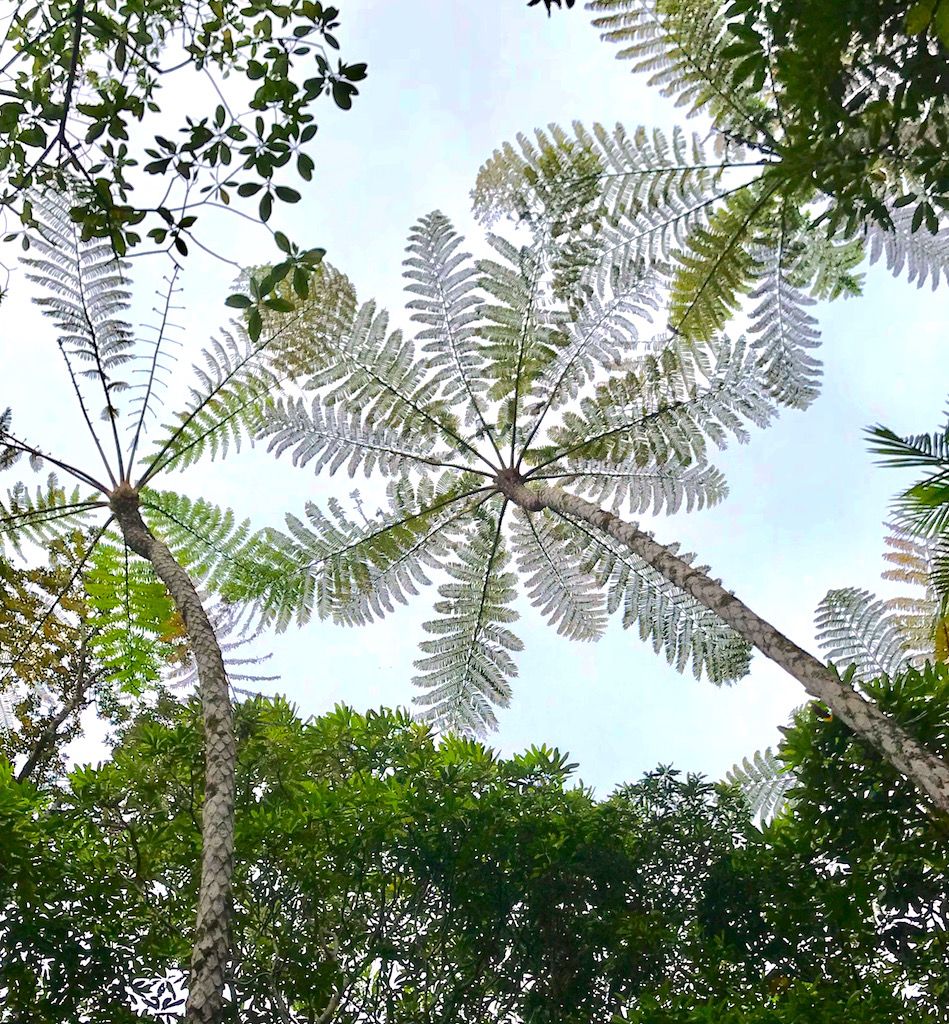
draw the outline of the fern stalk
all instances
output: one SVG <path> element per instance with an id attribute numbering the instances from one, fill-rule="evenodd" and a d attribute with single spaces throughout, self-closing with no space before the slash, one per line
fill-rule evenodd
<path id="1" fill-rule="evenodd" d="M 674 585 L 689 594 L 734 629 L 740 636 L 796 679 L 810 695 L 826 704 L 836 716 L 877 750 L 900 771 L 938 808 L 949 813 L 949 765 L 926 749 L 834 672 L 801 648 L 700 569 L 691 566 L 640 529 L 592 503 L 550 484 L 531 488 L 517 472 L 510 470 L 500 473 L 496 484 L 505 497 L 531 514 L 548 509 L 564 517 L 582 520 L 632 551 Z"/>
<path id="2" fill-rule="evenodd" d="M 205 793 L 202 814 L 202 868 L 186 1015 L 186 1020 L 195 1024 L 220 1020 L 226 971 L 230 955 L 229 925 L 233 866 L 236 743 L 227 675 L 222 653 L 211 623 L 191 579 L 165 544 L 155 537 L 140 517 L 138 493 L 126 483 L 112 491 L 110 505 L 129 548 L 150 562 L 159 578 L 163 581 L 183 619 L 196 662 L 200 688 L 205 740 Z"/>

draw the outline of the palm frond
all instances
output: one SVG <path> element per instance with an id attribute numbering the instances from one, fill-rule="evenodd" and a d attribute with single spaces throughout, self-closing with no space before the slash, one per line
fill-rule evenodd
<path id="1" fill-rule="evenodd" d="M 43 546 L 58 537 L 79 528 L 86 523 L 91 512 L 102 504 L 97 494 L 83 497 L 78 486 L 69 492 L 60 483 L 55 474 L 49 474 L 44 485 L 38 486 L 32 491 L 21 481 L 6 491 L 6 499 L 0 499 L 0 549 L 8 542 L 17 553 L 21 553 L 21 542 L 26 541 Z"/>
<path id="2" fill-rule="evenodd" d="M 739 764 L 735 764 L 726 774 L 726 779 L 730 784 L 738 786 L 746 800 L 752 815 L 767 823 L 793 803 L 793 789 L 799 780 L 789 765 L 784 764 L 770 748 L 756 751 L 751 758 L 745 757 Z"/>
<path id="3" fill-rule="evenodd" d="M 889 604 L 867 591 L 854 588 L 830 590 L 815 611 L 816 640 L 829 661 L 842 671 L 851 667 L 855 668 L 854 678 L 859 682 L 866 682 L 884 676 L 893 678 L 909 667 L 911 651 L 899 621 Z"/>
<path id="4" fill-rule="evenodd" d="M 548 511 L 532 514 L 516 508 L 513 520 L 512 547 L 531 602 L 560 634 L 572 640 L 597 640 L 605 633 L 607 617 L 605 596 L 591 572 L 585 571 L 581 563 L 583 554 L 564 529 L 560 519 Z"/>
<path id="5" fill-rule="evenodd" d="M 426 656 L 415 662 L 420 673 L 412 681 L 427 692 L 414 701 L 424 709 L 423 716 L 441 727 L 479 733 L 496 725 L 493 706 L 506 706 L 510 699 L 510 679 L 518 673 L 511 654 L 522 649 L 522 643 L 507 626 L 519 617 L 513 607 L 515 575 L 505 570 L 510 558 L 503 543 L 502 530 L 506 501 L 489 508 L 485 506 L 465 541 L 456 547 L 453 560 L 443 566 L 452 581 L 439 585 L 435 612 L 439 617 L 425 623 L 425 629 L 432 637 L 419 645 Z"/>
<path id="6" fill-rule="evenodd" d="M 897 496 L 893 504 L 896 521 L 902 527 L 920 536 L 935 537 L 949 533 L 949 427 L 935 433 L 901 437 L 883 426 L 878 425 L 866 431 L 870 441 L 869 450 L 880 457 L 881 464 L 895 468 L 920 468 L 928 471 L 929 475 Z"/>
<path id="7" fill-rule="evenodd" d="M 582 553 L 581 566 L 606 590 L 608 613 L 621 609 L 624 629 L 637 626 L 641 639 L 651 642 L 655 651 L 664 653 L 668 662 L 682 672 L 690 663 L 696 679 L 704 672 L 712 683 L 721 684 L 735 681 L 747 674 L 751 655 L 750 647 L 740 636 L 703 605 L 670 583 L 646 563 L 607 536 L 595 532 L 583 522 L 562 516 L 571 540 Z M 686 561 L 691 561 L 693 556 L 681 554 L 673 544 L 670 548 Z"/>

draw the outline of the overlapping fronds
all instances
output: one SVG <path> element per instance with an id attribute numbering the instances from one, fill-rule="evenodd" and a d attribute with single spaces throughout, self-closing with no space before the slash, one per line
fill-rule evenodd
<path id="1" fill-rule="evenodd" d="M 406 303 L 414 321 L 424 325 L 415 338 L 421 343 L 421 355 L 427 362 L 432 381 L 441 388 L 441 396 L 447 403 L 465 397 L 466 426 L 476 424 L 479 429 L 487 431 L 482 405 L 488 382 L 485 376 L 485 355 L 477 343 L 477 325 L 480 320 L 483 298 L 478 291 L 479 271 L 469 253 L 458 251 L 464 242 L 443 214 L 436 211 L 419 220 L 410 234 L 404 276 L 410 282 L 405 289 L 417 297 Z"/>
<path id="2" fill-rule="evenodd" d="M 260 641 L 265 627 L 243 607 L 220 600 L 208 600 L 206 610 L 219 644 L 233 693 L 243 696 L 259 696 L 259 690 L 250 688 L 277 681 L 279 676 L 262 672 L 259 668 L 271 659 L 272 652 L 256 653 L 256 644 Z M 199 684 L 196 660 L 190 646 L 181 651 L 177 661 L 169 663 L 163 674 L 163 681 L 170 690 L 196 690 Z"/>
<path id="3" fill-rule="evenodd" d="M 132 556 L 119 535 L 108 532 L 96 546 L 83 573 L 83 581 L 88 598 L 92 650 L 111 681 L 126 693 L 138 694 L 161 677 L 164 666 L 175 657 L 182 645 L 182 626 L 164 584 L 156 577 L 150 563 Z"/>
<path id="4" fill-rule="evenodd" d="M 935 291 L 942 278 L 949 285 L 949 227 L 943 222 L 937 222 L 939 230 L 934 234 L 927 229 L 912 231 L 913 209 L 909 205 L 901 208 L 892 208 L 888 210 L 893 226 L 891 230 L 885 230 L 875 221 L 869 222 L 866 228 L 870 262 L 875 262 L 883 258 L 887 269 L 897 276 L 905 272 L 908 280 L 921 288 L 928 282 Z"/>
<path id="5" fill-rule="evenodd" d="M 670 293 L 669 321 L 674 330 L 691 340 L 708 342 L 721 331 L 738 308 L 742 299 L 751 292 L 761 269 L 754 243 L 759 226 L 769 222 L 776 204 L 775 187 L 764 181 L 757 185 L 740 189 L 721 201 L 710 215 L 706 225 L 697 227 L 690 232 L 685 248 L 675 253 L 676 265 Z"/>
<path id="6" fill-rule="evenodd" d="M 651 642 L 655 651 L 664 653 L 668 662 L 682 672 L 689 665 L 697 678 L 704 674 L 715 684 L 734 682 L 747 674 L 751 653 L 749 645 L 733 630 L 708 609 L 667 581 L 646 563 L 607 536 L 595 533 L 589 525 L 571 518 L 561 517 L 568 537 L 582 553 L 581 564 L 585 571 L 591 573 L 606 592 L 608 613 L 620 610 L 624 628 L 636 627 L 642 640 Z M 692 556 L 679 552 L 676 544 L 669 548 L 685 561 L 691 562 Z"/>
<path id="7" fill-rule="evenodd" d="M 749 334 L 753 337 L 753 347 L 759 354 L 760 371 L 767 390 L 779 403 L 795 408 L 806 408 L 818 395 L 822 363 L 811 353 L 819 344 L 820 336 L 816 319 L 807 309 L 816 302 L 792 282 L 793 257 L 789 250 L 791 242 L 782 220 L 772 248 L 763 247 L 756 252 L 755 285 L 749 296 L 755 304 L 750 314 Z"/>
<path id="8" fill-rule="evenodd" d="M 69 491 L 61 484 L 55 474 L 49 474 L 44 483 L 31 489 L 19 481 L 6 491 L 6 499 L 0 498 L 0 550 L 8 543 L 17 553 L 22 553 L 21 544 L 25 541 L 44 546 L 57 537 L 81 527 L 88 521 L 98 502 L 99 495 L 83 496 L 78 486 Z"/>
<path id="9" fill-rule="evenodd" d="M 278 400 L 269 406 L 258 436 L 268 442 L 268 450 L 278 456 L 290 451 L 293 464 L 302 467 L 312 463 L 315 474 L 327 470 L 331 475 L 344 467 L 351 478 L 361 469 L 367 477 L 376 471 L 389 476 L 404 471 L 412 465 L 431 466 L 450 459 L 450 453 L 434 451 L 436 439 L 431 433 L 417 432 L 407 423 L 389 426 L 375 422 L 360 410 L 343 403 L 326 405 L 319 395 L 308 403 L 304 398 Z"/>
<path id="10" fill-rule="evenodd" d="M 202 351 L 204 365 L 192 367 L 198 384 L 189 388 L 190 397 L 176 421 L 164 426 L 165 435 L 155 440 L 156 452 L 150 457 L 144 483 L 160 470 L 185 468 L 204 458 L 224 457 L 230 449 L 239 450 L 243 440 L 253 436 L 262 423 L 261 409 L 268 396 L 278 387 L 279 380 L 261 356 L 274 340 L 272 336 L 253 342 L 241 328 L 224 333 Z"/>
<path id="11" fill-rule="evenodd" d="M 144 516 L 152 531 L 167 544 L 177 560 L 194 580 L 199 580 L 206 589 L 217 592 L 233 575 L 246 571 L 254 563 L 255 543 L 248 519 L 239 520 L 230 509 L 225 509 L 203 499 L 192 499 L 174 492 L 145 490 L 140 494 Z"/>
<path id="12" fill-rule="evenodd" d="M 726 773 L 726 781 L 739 787 L 749 806 L 751 813 L 763 822 L 768 822 L 793 802 L 792 792 L 798 780 L 793 770 L 781 761 L 770 747 L 762 751 L 756 751 L 751 758 L 746 757 Z"/>
<path id="13" fill-rule="evenodd" d="M 305 384 L 306 390 L 323 391 L 327 403 L 342 402 L 361 410 L 366 417 L 381 426 L 399 426 L 411 421 L 414 433 L 437 439 L 452 447 L 466 445 L 457 418 L 448 402 L 439 396 L 440 387 L 427 376 L 425 364 L 416 357 L 414 342 L 404 337 L 401 331 L 388 332 L 388 315 L 369 301 L 359 309 L 349 330 L 341 337 Z"/>
<path id="14" fill-rule="evenodd" d="M 742 342 L 730 345 L 723 341 L 717 348 L 711 367 L 698 366 L 687 352 L 670 347 L 641 358 L 636 369 L 618 374 L 596 389 L 594 396 L 578 402 L 578 412 L 565 411 L 562 424 L 550 429 L 551 444 L 537 449 L 538 471 L 554 466 L 566 474 L 591 459 L 642 467 L 676 461 L 685 466 L 704 462 L 709 441 L 723 447 L 731 434 L 741 441 L 747 438 L 746 422 L 766 426 L 774 412 L 772 403 L 755 377 L 754 356 Z"/>
<path id="15" fill-rule="evenodd" d="M 543 303 L 543 269 L 540 253 L 528 247 L 519 248 L 501 237 L 492 235 L 488 240 L 504 262 L 493 260 L 479 260 L 480 284 L 490 297 L 481 307 L 481 346 L 487 363 L 486 372 L 492 382 L 487 396 L 501 404 L 494 423 L 499 447 L 509 434 L 512 451 L 516 449 L 521 434 L 523 405 L 533 384 L 555 357 L 558 349 L 566 344 L 566 336 L 551 319 Z"/>
<path id="16" fill-rule="evenodd" d="M 128 384 L 114 376 L 116 370 L 133 357 L 134 337 L 129 324 L 120 317 L 128 309 L 130 293 L 126 281 L 127 263 L 117 259 L 109 242 L 101 239 L 81 240 L 78 226 L 70 219 L 68 204 L 65 197 L 47 191 L 35 208 L 38 229 L 32 238 L 31 251 L 36 254 L 22 261 L 29 267 L 28 278 L 49 293 L 35 300 L 58 329 L 60 346 L 67 359 L 74 357 L 86 367 L 79 375 L 97 380 L 107 400 L 106 415 L 113 418 L 117 413 L 112 396 Z"/>
<path id="17" fill-rule="evenodd" d="M 415 699 L 428 719 L 466 731 L 481 732 L 495 725 L 493 706 L 506 706 L 510 699 L 510 679 L 518 673 L 512 654 L 522 649 L 522 643 L 508 627 L 518 616 L 513 607 L 516 575 L 505 570 L 510 558 L 503 541 L 502 530 L 505 502 L 495 499 L 491 507 L 483 507 L 482 515 L 464 541 L 455 548 L 454 558 L 443 567 L 451 580 L 438 586 L 440 600 L 435 603 L 436 618 L 425 623 L 425 629 L 432 637 L 419 645 L 426 656 L 415 662 L 420 674 L 412 680 L 426 692 Z"/>
<path id="18" fill-rule="evenodd" d="M 728 42 L 721 5 L 703 0 L 676 0 L 675 4 L 656 0 L 592 0 L 588 7 L 595 15 L 593 22 L 603 39 L 621 47 L 616 58 L 632 61 L 632 71 L 648 74 L 650 83 L 680 106 L 686 106 L 690 115 L 706 108 L 713 116 L 725 117 L 732 126 L 747 132 L 754 128 L 760 111 L 751 82 L 735 83 L 731 81 L 730 62 L 723 54 Z"/>
<path id="19" fill-rule="evenodd" d="M 604 634 L 607 621 L 606 599 L 595 576 L 583 566 L 583 553 L 565 530 L 562 520 L 549 511 L 528 515 L 517 509 L 513 518 L 512 545 L 526 590 L 532 602 L 559 633 L 572 640 L 595 640 Z"/>
<path id="20" fill-rule="evenodd" d="M 255 539 L 253 564 L 233 576 L 224 590 L 229 597 L 258 601 L 262 616 L 282 631 L 294 620 L 302 624 L 314 615 L 346 624 L 360 624 L 382 616 L 430 581 L 428 573 L 446 557 L 458 526 L 477 505 L 481 481 L 465 474 L 445 474 L 439 478 L 423 477 L 416 485 L 404 477 L 390 484 L 388 508 L 373 520 L 356 521 L 336 499 L 330 499 L 325 512 L 313 503 L 306 504 L 306 523 L 295 516 L 287 516 L 287 533 L 269 530 Z"/>
<path id="21" fill-rule="evenodd" d="M 842 671 L 854 667 L 856 681 L 864 682 L 883 676 L 893 678 L 909 667 L 912 651 L 898 619 L 888 602 L 880 599 L 868 591 L 852 588 L 830 590 L 815 611 L 816 640 L 829 661 Z"/>

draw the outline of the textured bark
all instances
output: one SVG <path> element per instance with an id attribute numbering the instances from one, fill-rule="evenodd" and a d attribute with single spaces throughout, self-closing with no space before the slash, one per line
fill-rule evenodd
<path id="1" fill-rule="evenodd" d="M 230 956 L 231 883 L 233 868 L 236 747 L 228 679 L 219 643 L 192 581 L 163 542 L 154 537 L 140 516 L 137 493 L 125 483 L 112 493 L 110 504 L 129 548 L 150 562 L 159 578 L 164 582 L 184 622 L 197 664 L 204 727 L 205 749 L 205 793 L 202 814 L 202 868 L 185 1020 L 197 1024 L 216 1024 L 222 1017 L 223 993 Z"/>
<path id="2" fill-rule="evenodd" d="M 527 486 L 515 472 L 507 469 L 497 477 L 498 488 L 512 501 L 528 511 L 539 511 L 545 508 L 581 519 L 631 550 L 671 582 L 714 612 L 756 649 L 787 671 L 814 697 L 823 702 L 838 718 L 875 748 L 889 762 L 918 788 L 937 807 L 949 813 L 949 765 L 912 738 L 901 726 L 839 678 L 837 674 L 792 641 L 704 573 L 680 559 L 641 530 L 596 505 L 553 486 Z"/>

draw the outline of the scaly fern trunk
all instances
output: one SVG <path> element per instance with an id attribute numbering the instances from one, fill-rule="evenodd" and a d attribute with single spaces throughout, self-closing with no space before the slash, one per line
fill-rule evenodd
<path id="1" fill-rule="evenodd" d="M 225 977 L 230 955 L 231 884 L 233 869 L 236 748 L 228 681 L 221 649 L 194 585 L 165 544 L 154 537 L 140 516 L 137 492 L 125 483 L 112 492 L 110 504 L 129 548 L 150 562 L 167 588 L 182 617 L 195 657 L 199 678 L 205 737 L 205 793 L 202 814 L 202 865 L 185 1021 L 195 1024 L 216 1024 L 221 1018 Z"/>
<path id="2" fill-rule="evenodd" d="M 911 737 L 904 729 L 838 677 L 836 673 L 794 643 L 703 572 L 680 559 L 635 526 L 585 500 L 553 486 L 528 486 L 510 469 L 498 477 L 499 489 L 512 501 L 531 513 L 546 509 L 584 521 L 628 548 L 666 578 L 719 616 L 757 650 L 786 670 L 814 697 L 823 702 L 842 722 L 863 738 L 911 782 L 938 808 L 949 813 L 949 766 Z"/>

